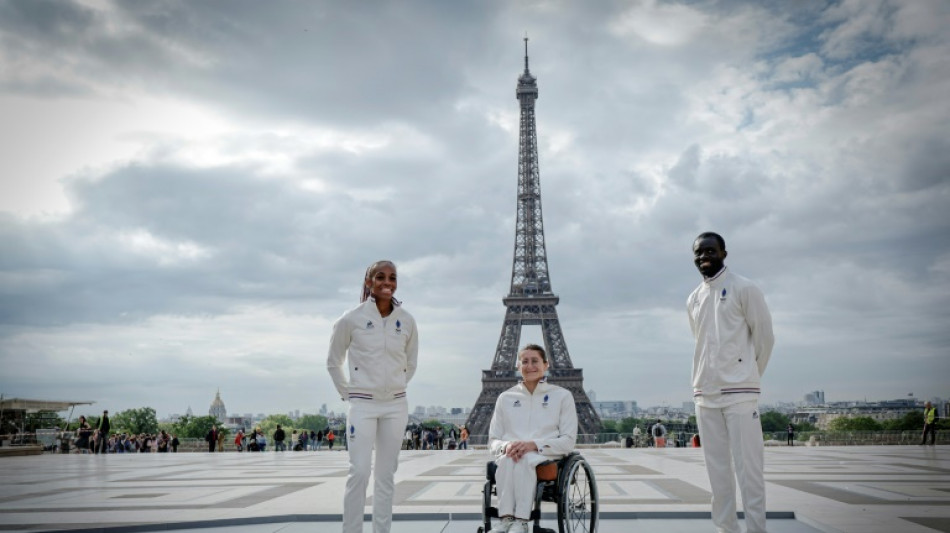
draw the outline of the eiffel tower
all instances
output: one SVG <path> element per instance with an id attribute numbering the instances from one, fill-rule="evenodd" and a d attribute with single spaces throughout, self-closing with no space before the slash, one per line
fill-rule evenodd
<path id="1" fill-rule="evenodd" d="M 530 74 L 528 66 L 527 36 L 525 40 L 525 68 L 518 80 L 516 96 L 520 103 L 520 124 L 517 215 L 511 285 L 509 295 L 502 300 L 507 310 L 491 369 L 482 371 L 482 391 L 466 422 L 470 435 L 487 435 L 496 399 L 499 394 L 517 383 L 521 377 L 516 367 L 522 327 L 526 325 L 540 325 L 550 366 L 548 382 L 564 387 L 573 393 L 578 417 L 578 434 L 597 434 L 601 426 L 600 420 L 583 388 L 582 369 L 574 368 L 562 333 L 556 309 L 560 298 L 551 291 L 543 228 L 535 112 L 535 101 L 538 97 L 537 79 Z"/>

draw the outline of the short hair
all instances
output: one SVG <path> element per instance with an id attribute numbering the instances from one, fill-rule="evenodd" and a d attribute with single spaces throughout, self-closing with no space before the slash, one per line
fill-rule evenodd
<path id="1" fill-rule="evenodd" d="M 525 351 L 530 350 L 537 351 L 541 356 L 542 360 L 546 363 L 548 362 L 547 356 L 544 348 L 536 344 L 526 344 L 519 352 L 519 354 Z"/>
<path id="2" fill-rule="evenodd" d="M 694 239 L 694 242 L 701 239 L 706 238 L 714 238 L 719 244 L 722 250 L 726 250 L 726 245 L 723 237 L 717 233 L 713 232 L 703 232 Z"/>

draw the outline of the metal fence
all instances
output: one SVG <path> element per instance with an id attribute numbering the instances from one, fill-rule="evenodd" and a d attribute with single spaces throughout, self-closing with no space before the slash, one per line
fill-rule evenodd
<path id="1" fill-rule="evenodd" d="M 915 445 L 921 443 L 922 431 L 816 431 L 812 432 L 795 432 L 794 445 L 817 446 L 903 445 Z M 15 446 L 41 445 L 47 453 L 84 453 L 73 444 L 74 435 L 70 432 L 64 435 L 54 430 L 40 430 L 35 433 L 19 433 L 15 435 L 0 435 L 0 447 Z M 577 440 L 577 448 L 608 448 L 653 446 L 648 436 L 643 434 L 636 440 L 629 442 L 626 434 L 610 433 L 595 434 L 579 434 Z M 203 438 L 180 439 L 179 453 L 208 452 L 208 444 Z M 687 447 L 693 434 L 681 432 L 667 434 L 666 447 Z M 764 437 L 767 445 L 785 445 L 787 441 L 787 432 L 765 432 Z M 468 444 L 470 448 L 486 448 L 488 435 L 471 435 Z M 950 430 L 937 430 L 935 440 L 936 445 L 950 445 Z M 216 452 L 237 452 L 232 439 L 226 439 L 223 449 Z M 334 449 L 345 449 L 345 443 L 340 441 Z M 269 443 L 266 451 L 273 451 L 273 445 Z M 329 449 L 325 441 L 321 449 Z"/>
<path id="2" fill-rule="evenodd" d="M 798 432 L 794 433 L 794 443 L 802 445 L 824 445 L 828 446 L 857 445 L 913 445 L 921 443 L 922 431 L 887 431 L 881 430 L 879 431 L 830 431 Z M 943 445 L 950 444 L 950 430 L 937 430 L 934 443 Z M 779 441 L 783 443 L 787 442 L 787 435 L 785 431 L 765 434 L 766 440 Z"/>

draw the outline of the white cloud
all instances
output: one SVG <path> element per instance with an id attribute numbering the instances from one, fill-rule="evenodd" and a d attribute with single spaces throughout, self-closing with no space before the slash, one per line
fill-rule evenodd
<path id="1" fill-rule="evenodd" d="M 708 16 L 701 12 L 684 5 L 664 3 L 660 4 L 653 0 L 637 4 L 630 8 L 609 25 L 610 29 L 617 34 L 623 36 L 632 34 L 654 45 L 667 46 L 678 46 L 688 44 L 696 34 L 709 24 Z"/>
<path id="2" fill-rule="evenodd" d="M 805 391 L 824 388 L 830 398 L 942 393 L 947 341 L 947 193 L 950 54 L 945 3 L 852 2 L 771 6 L 647 2 L 618 8 L 557 2 L 490 6 L 392 4 L 378 10 L 359 5 L 258 6 L 98 4 L 0 4 L 0 55 L 22 68 L 0 72 L 0 156 L 6 164 L 0 185 L 0 366 L 0 389 L 7 395 L 92 399 L 116 410 L 150 404 L 163 414 L 205 409 L 219 386 L 228 408 L 241 412 L 311 411 L 336 399 L 323 368 L 329 324 L 355 301 L 365 265 L 386 256 L 400 265 L 400 295 L 421 326 L 422 364 L 410 394 L 413 405 L 471 406 L 497 344 L 510 279 L 517 183 L 519 114 L 513 88 L 524 67 L 522 32 L 531 34 L 531 71 L 539 78 L 538 137 L 549 267 L 570 352 L 601 399 L 635 399 L 642 405 L 688 401 L 689 337 L 683 301 L 699 280 L 688 247 L 699 231 L 718 230 L 727 237 L 730 267 L 760 282 L 775 315 L 778 344 L 766 382 L 766 401 L 795 400 Z M 539 331 L 529 328 L 522 340 L 541 340 Z"/>

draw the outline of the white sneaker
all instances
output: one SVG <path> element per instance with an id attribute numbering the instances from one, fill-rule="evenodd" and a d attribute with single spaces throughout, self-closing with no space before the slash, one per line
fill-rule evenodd
<path id="1" fill-rule="evenodd" d="M 488 532 L 491 533 L 508 533 L 512 530 L 512 526 L 515 524 L 515 519 L 512 517 L 506 517 L 501 519 L 499 523 Z M 516 529 L 511 533 L 523 533 Z"/>
<path id="2" fill-rule="evenodd" d="M 526 520 L 521 520 L 519 519 L 515 525 L 509 530 L 509 533 L 531 533 L 532 530 L 530 521 Z"/>

